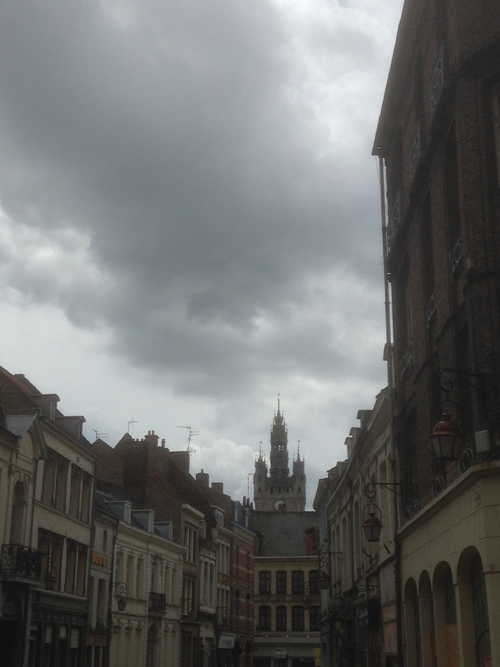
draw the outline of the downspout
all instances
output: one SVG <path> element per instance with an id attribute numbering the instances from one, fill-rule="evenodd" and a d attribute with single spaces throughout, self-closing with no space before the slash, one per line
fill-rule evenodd
<path id="1" fill-rule="evenodd" d="M 397 449 L 394 425 L 394 386 L 393 382 L 394 372 L 394 348 L 392 338 L 390 288 L 389 274 L 387 264 L 388 255 L 387 232 L 387 223 L 384 158 L 381 149 L 377 148 L 375 152 L 379 160 L 380 206 L 381 212 L 384 280 L 385 314 L 386 334 L 386 348 L 385 355 L 387 363 L 389 432 L 390 455 L 392 483 L 396 484 L 398 479 L 397 470 Z M 401 581 L 401 543 L 398 535 L 399 523 L 399 505 L 397 493 L 394 491 L 393 504 L 393 509 L 395 560 L 396 625 L 397 638 L 397 660 L 399 666 L 403 667 L 404 663 L 402 633 L 402 604 Z M 395 491 L 398 487 L 394 486 Z"/>

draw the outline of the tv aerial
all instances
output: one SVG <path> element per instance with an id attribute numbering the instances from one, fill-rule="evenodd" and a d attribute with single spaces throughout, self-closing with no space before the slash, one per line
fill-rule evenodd
<path id="1" fill-rule="evenodd" d="M 194 431 L 191 426 L 187 426 L 179 425 L 176 427 L 181 428 L 188 429 L 187 448 L 186 448 L 189 453 L 195 453 L 196 451 L 195 449 L 191 447 L 192 438 L 199 434 L 199 432 L 198 431 Z"/>
<path id="2" fill-rule="evenodd" d="M 99 432 L 95 429 L 91 429 L 95 432 L 95 439 L 96 441 L 99 439 L 106 438 L 110 437 L 108 433 L 103 433 Z"/>

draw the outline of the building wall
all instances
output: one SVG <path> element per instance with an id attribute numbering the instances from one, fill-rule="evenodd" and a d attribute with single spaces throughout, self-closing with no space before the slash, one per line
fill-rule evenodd
<path id="1" fill-rule="evenodd" d="M 320 556 L 321 570 L 327 578 L 321 601 L 322 658 L 325 664 L 337 664 L 344 659 L 348 665 L 380 664 L 395 665 L 398 652 L 396 574 L 397 552 L 395 543 L 397 483 L 394 479 L 391 461 L 391 449 L 388 402 L 388 390 L 384 389 L 379 395 L 372 410 L 359 410 L 360 426 L 352 429 L 346 443 L 349 457 L 329 471 L 327 479 L 321 481 L 314 505 L 320 515 L 321 537 Z M 375 542 L 368 541 L 363 529 L 364 522 L 373 516 L 381 525 L 380 538 Z"/>
<path id="2" fill-rule="evenodd" d="M 41 555 L 31 544 L 31 509 L 33 505 L 35 460 L 42 455 L 36 428 L 36 416 L 30 416 L 22 429 L 16 428 L 9 418 L 5 418 L 0 426 L 0 505 L 2 509 L 0 520 L 0 642 L 2 647 L 3 659 L 10 664 L 22 664 L 22 660 L 27 658 L 26 649 L 29 642 L 29 634 L 31 619 L 32 588 L 41 582 Z"/>
<path id="3" fill-rule="evenodd" d="M 499 347 L 500 259 L 499 255 L 500 211 L 497 86 L 500 79 L 500 19 L 497 2 L 406 0 L 404 7 L 373 150 L 385 162 L 388 212 L 386 270 L 393 296 L 395 411 L 395 445 L 399 456 L 403 498 L 400 508 L 401 588 L 404 605 L 404 648 L 407 665 L 479 665 L 500 660 L 498 620 L 494 602 L 499 589 L 495 572 L 499 544 L 491 537 L 492 517 L 498 510 L 498 501 L 487 489 L 498 484 L 499 432 Z M 456 460 L 440 461 L 435 455 L 428 437 L 443 413 L 450 413 L 463 437 L 463 447 Z M 476 432 L 488 435 L 489 445 L 483 450 L 476 445 Z"/>
<path id="4" fill-rule="evenodd" d="M 314 665 L 314 649 L 319 647 L 319 590 L 317 582 L 318 564 L 317 554 L 309 557 L 288 557 L 256 556 L 254 563 L 255 578 L 254 583 L 255 642 L 256 646 L 253 659 L 255 667 L 271 664 L 277 665 L 279 659 L 286 660 L 286 665 L 291 665 L 298 661 L 305 665 Z M 268 619 L 268 624 L 263 623 L 263 619 Z"/>
<path id="5" fill-rule="evenodd" d="M 112 618 L 112 633 L 110 657 L 110 667 L 132 667 L 136 665 L 177 667 L 180 663 L 180 641 L 181 635 L 180 618 L 183 548 L 148 531 L 144 531 L 126 520 L 120 520 L 115 545 L 115 569 L 112 590 L 111 610 Z"/>

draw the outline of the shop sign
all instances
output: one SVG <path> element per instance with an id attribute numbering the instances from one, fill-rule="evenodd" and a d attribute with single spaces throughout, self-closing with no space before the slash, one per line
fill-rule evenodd
<path id="1" fill-rule="evenodd" d="M 92 565 L 94 565 L 102 567 L 107 567 L 107 557 L 97 552 L 92 552 Z"/>
<path id="2" fill-rule="evenodd" d="M 218 646 L 219 649 L 233 649 L 235 645 L 236 634 L 232 633 L 221 633 L 219 637 L 219 641 Z"/>

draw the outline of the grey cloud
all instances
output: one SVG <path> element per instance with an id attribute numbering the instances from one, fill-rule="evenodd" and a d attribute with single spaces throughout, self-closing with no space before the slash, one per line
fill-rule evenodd
<path id="1" fill-rule="evenodd" d="M 144 367 L 168 369 L 181 392 L 227 394 L 242 381 L 254 386 L 263 370 L 299 365 L 304 374 L 325 376 L 337 369 L 344 372 L 349 361 L 328 341 L 336 337 L 331 318 L 320 318 L 309 331 L 298 319 L 314 297 L 307 286 L 308 277 L 326 275 L 331 266 L 350 268 L 354 281 L 380 280 L 376 177 L 369 186 L 370 168 L 358 165 L 359 154 L 368 153 L 375 110 L 356 109 L 356 118 L 337 119 L 334 105 L 319 120 L 314 85 L 337 88 L 339 108 L 350 104 L 341 97 L 346 86 L 377 52 L 375 38 L 353 24 L 331 31 L 318 25 L 307 44 L 316 67 L 301 70 L 294 42 L 286 31 L 279 10 L 269 2 L 200 2 L 82 3 L 54 0 L 11 4 L 4 12 L 0 29 L 0 120 L 7 142 L 0 163 L 0 205 L 13 221 L 39 230 L 77 228 L 89 241 L 89 259 L 103 274 L 95 283 L 80 272 L 64 289 L 53 289 L 55 277 L 29 274 L 9 277 L 18 289 L 40 300 L 56 300 L 78 326 L 107 325 L 113 331 L 111 352 Z M 265 322 L 277 332 L 274 336 L 259 336 Z M 317 82 L 302 79 L 318 68 Z"/>

